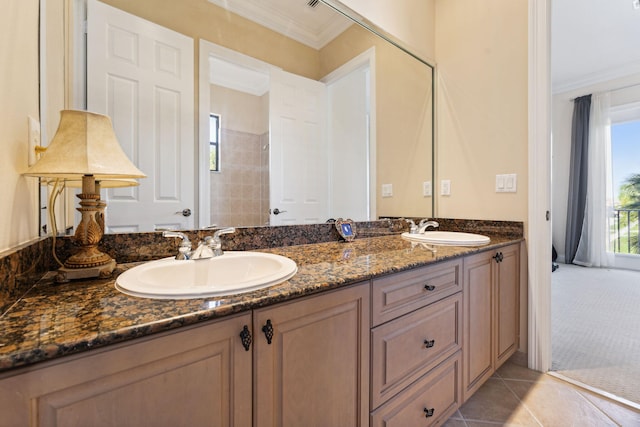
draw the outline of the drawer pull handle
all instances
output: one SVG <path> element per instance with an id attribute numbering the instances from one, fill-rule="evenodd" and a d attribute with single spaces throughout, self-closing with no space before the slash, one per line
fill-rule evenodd
<path id="1" fill-rule="evenodd" d="M 273 327 L 270 319 L 267 319 L 266 323 L 262 328 L 262 330 L 265 335 L 268 344 L 271 344 L 274 333 Z"/>
<path id="2" fill-rule="evenodd" d="M 434 413 L 435 408 L 429 408 L 431 409 L 424 408 L 425 416 L 427 418 L 431 417 L 435 414 Z"/>
<path id="3" fill-rule="evenodd" d="M 250 331 L 249 330 L 247 325 L 245 325 L 240 334 L 239 333 L 241 340 L 243 346 L 246 351 L 249 351 L 252 341 L 252 336 Z"/>
<path id="4" fill-rule="evenodd" d="M 424 343 L 427 349 L 428 348 L 432 348 L 435 344 L 435 340 L 426 340 L 425 338 Z"/>
<path id="5" fill-rule="evenodd" d="M 424 289 L 428 291 L 432 291 L 435 290 L 436 286 L 432 285 L 426 285 L 425 284 Z"/>

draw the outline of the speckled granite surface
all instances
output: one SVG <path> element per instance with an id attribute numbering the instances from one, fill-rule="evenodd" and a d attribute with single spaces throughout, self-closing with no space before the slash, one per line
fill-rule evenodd
<path id="1" fill-rule="evenodd" d="M 32 286 L 45 272 L 59 268 L 51 253 L 53 241 L 49 236 L 0 254 L 0 316 Z M 223 240 L 223 250 L 246 250 L 326 242 L 339 241 L 340 237 L 332 224 L 298 225 L 266 227 L 251 227 L 237 228 L 235 233 L 225 236 Z M 106 234 L 101 241 L 100 249 L 121 263 L 147 261 L 175 255 L 179 243 L 176 239 L 163 237 L 161 232 Z M 406 222 L 398 220 L 357 222 L 358 237 L 366 237 L 384 235 L 405 231 Z M 76 252 L 76 247 L 71 236 L 57 238 L 55 243 L 57 256 L 63 261 Z M 206 236 L 212 235 L 215 230 L 184 231 L 195 245 Z"/>
<path id="2" fill-rule="evenodd" d="M 440 261 L 484 250 L 489 250 L 522 240 L 522 236 L 491 235 L 491 244 L 480 248 L 470 248 L 438 246 L 435 251 L 418 244 L 413 244 L 396 235 L 359 239 L 351 243 L 330 242 L 273 248 L 264 250 L 289 257 L 298 263 L 298 273 L 286 282 L 263 290 L 222 298 L 211 298 L 187 300 L 156 300 L 127 296 L 116 290 L 113 279 L 81 281 L 57 285 L 45 278 L 39 281 L 0 318 L 0 372 L 114 343 L 203 321 L 335 288 L 374 277 Z M 132 265 L 120 265 L 120 270 Z"/>
<path id="3" fill-rule="evenodd" d="M 31 287 L 33 283 L 41 278 L 46 272 L 50 270 L 52 255 L 51 254 L 51 238 L 43 238 L 29 244 L 23 245 L 10 251 L 0 253 L 0 315 L 27 291 Z"/>

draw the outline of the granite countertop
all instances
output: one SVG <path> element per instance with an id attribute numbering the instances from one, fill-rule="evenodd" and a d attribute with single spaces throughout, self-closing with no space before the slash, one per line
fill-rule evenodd
<path id="1" fill-rule="evenodd" d="M 127 296 L 114 288 L 115 278 L 57 284 L 46 278 L 39 281 L 0 318 L 0 372 L 163 331 L 212 319 L 343 286 L 375 277 L 502 246 L 523 240 L 519 238 L 491 235 L 491 243 L 482 247 L 437 246 L 435 252 L 422 245 L 411 243 L 396 235 L 358 239 L 352 242 L 333 242 L 291 246 L 260 250 L 289 257 L 299 265 L 296 276 L 281 284 L 261 290 L 227 297 L 218 297 L 184 300 L 157 300 Z M 119 265 L 117 270 L 121 271 L 136 264 Z"/>

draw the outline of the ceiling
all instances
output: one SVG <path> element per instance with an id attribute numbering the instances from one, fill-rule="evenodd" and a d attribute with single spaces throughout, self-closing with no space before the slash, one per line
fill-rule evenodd
<path id="1" fill-rule="evenodd" d="M 553 92 L 559 93 L 640 72 L 640 0 L 551 0 L 552 27 L 551 32 L 551 68 Z"/>
<path id="2" fill-rule="evenodd" d="M 320 49 L 354 23 L 317 0 L 208 0 L 214 4 L 315 49 Z M 269 89 L 269 76 L 261 72 L 244 67 L 220 58 L 210 58 L 210 83 L 229 88 L 256 96 L 261 96 Z"/>
<path id="3" fill-rule="evenodd" d="M 302 43 L 315 49 L 319 49 L 332 40 L 350 26 L 352 22 L 317 0 L 209 0 L 210 2 Z M 309 3 L 316 5 L 310 6 Z"/>

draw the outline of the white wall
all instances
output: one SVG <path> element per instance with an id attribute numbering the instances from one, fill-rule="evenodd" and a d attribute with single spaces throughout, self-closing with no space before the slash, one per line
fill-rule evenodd
<path id="1" fill-rule="evenodd" d="M 0 252 L 38 237 L 38 221 L 37 186 L 35 178 L 27 178 L 20 175 L 27 167 L 28 150 L 27 137 L 27 117 L 31 116 L 39 120 L 38 91 L 38 0 L 4 0 L 0 17 L 0 146 L 2 153 L 0 157 Z"/>
<path id="2" fill-rule="evenodd" d="M 569 176 L 571 145 L 571 132 L 573 109 L 573 99 L 585 95 L 605 91 L 609 91 L 634 85 L 640 85 L 640 74 L 635 74 L 624 78 L 607 81 L 563 93 L 554 94 L 552 104 L 552 234 L 553 244 L 558 253 L 560 262 L 564 262 L 565 244 L 565 234 L 567 215 Z M 611 106 L 619 105 L 640 100 L 640 94 L 637 88 L 614 91 L 611 96 Z"/>
<path id="3" fill-rule="evenodd" d="M 436 180 L 435 190 L 439 191 L 439 180 L 451 180 L 451 195 L 438 197 L 436 210 L 439 217 L 502 220 L 527 221 L 528 207 L 528 6 L 527 0 L 436 0 L 437 117 Z M 496 174 L 517 174 L 517 193 L 495 193 Z"/>

